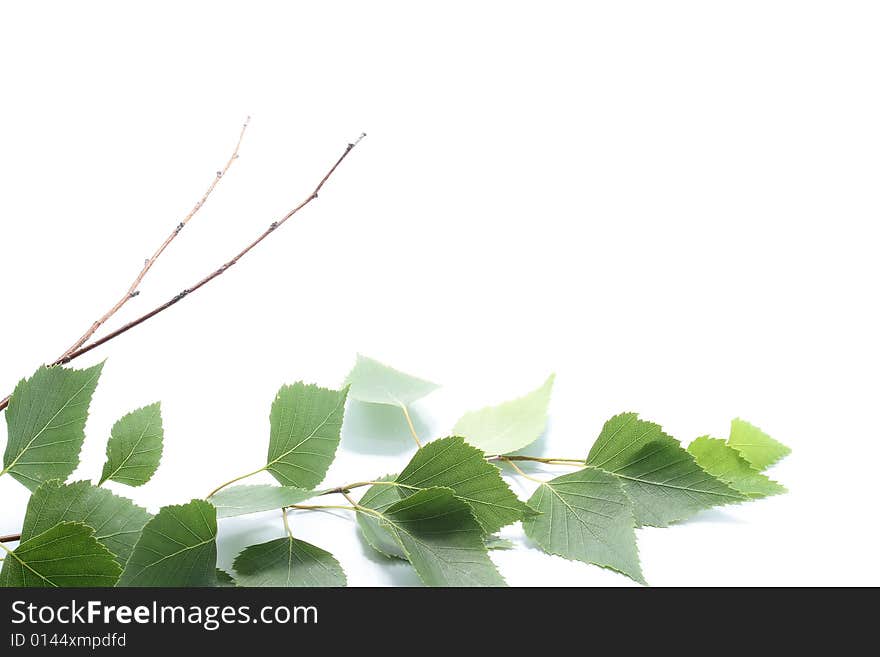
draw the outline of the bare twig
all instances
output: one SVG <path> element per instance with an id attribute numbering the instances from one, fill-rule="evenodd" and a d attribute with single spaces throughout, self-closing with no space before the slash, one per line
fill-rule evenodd
<path id="1" fill-rule="evenodd" d="M 307 205 L 317 198 L 320 191 L 329 179 L 355 146 L 367 135 L 363 133 L 357 140 L 348 144 L 342 154 L 327 172 L 314 189 L 306 198 L 281 218 L 275 221 L 254 240 L 231 259 L 193 285 L 185 289 L 164 303 L 106 335 L 55 360 L 52 365 L 65 364 L 85 354 L 119 336 L 169 308 L 222 274 L 235 264 L 267 237 Z M 0 402 L 0 412 L 7 407 L 10 397 L 8 396 Z"/>
<path id="2" fill-rule="evenodd" d="M 61 361 L 65 358 L 79 349 L 114 315 L 131 299 L 139 294 L 138 288 L 146 275 L 165 250 L 201 208 L 205 203 L 219 182 L 225 175 L 231 166 L 239 158 L 239 152 L 250 118 L 249 116 L 242 125 L 239 137 L 232 154 L 222 169 L 218 170 L 211 183 L 203 195 L 196 203 L 190 211 L 175 227 L 150 258 L 145 261 L 142 268 L 123 296 L 100 318 L 93 323 L 86 332 L 56 360 Z"/>
<path id="3" fill-rule="evenodd" d="M 20 541 L 21 537 L 21 534 L 11 534 L 13 535 L 0 536 L 0 543 L 6 543 Z"/>
<path id="4" fill-rule="evenodd" d="M 224 273 L 283 224 L 318 197 L 320 190 L 351 151 L 365 136 L 364 132 L 355 142 L 348 144 L 342 154 L 320 181 L 311 194 L 281 218 L 273 222 L 253 241 L 231 259 L 193 285 L 185 289 L 164 303 L 138 318 L 126 324 L 103 337 L 88 344 L 58 360 L 54 364 L 64 364 L 100 346 L 126 332 L 162 312 L 177 303 Z"/>

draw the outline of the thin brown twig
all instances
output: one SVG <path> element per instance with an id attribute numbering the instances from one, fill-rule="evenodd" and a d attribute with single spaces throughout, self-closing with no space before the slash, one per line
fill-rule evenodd
<path id="1" fill-rule="evenodd" d="M 20 541 L 21 537 L 21 534 L 10 534 L 12 535 L 0 536 L 0 543 L 6 543 Z"/>
<path id="2" fill-rule="evenodd" d="M 218 170 L 215 176 L 205 192 L 188 213 L 175 227 L 150 258 L 146 259 L 141 270 L 122 297 L 99 319 L 94 322 L 85 333 L 56 360 L 60 361 L 85 345 L 94 334 L 130 300 L 139 294 L 139 287 L 144 278 L 161 255 L 182 230 L 202 207 L 226 173 L 239 156 L 239 151 L 251 117 L 247 117 L 241 128 L 238 140 L 230 157 L 222 169 Z"/>
<path id="3" fill-rule="evenodd" d="M 327 172 L 312 192 L 301 202 L 280 219 L 274 222 L 253 241 L 231 259 L 193 285 L 185 289 L 164 303 L 106 335 L 54 361 L 51 365 L 65 364 L 85 354 L 119 336 L 164 311 L 207 284 L 229 269 L 267 237 L 307 205 L 317 198 L 321 189 L 352 150 L 367 134 L 362 133 L 358 139 L 348 144 L 342 154 Z M 10 395 L 0 402 L 0 412 L 8 406 Z"/>
<path id="4" fill-rule="evenodd" d="M 366 136 L 364 132 L 355 142 L 347 144 L 343 153 L 324 176 L 312 192 L 301 202 L 281 218 L 273 222 L 254 240 L 231 259 L 193 285 L 187 288 L 156 308 L 99 339 L 75 351 L 63 358 L 58 360 L 55 364 L 65 364 L 119 336 L 167 309 L 210 282 L 224 273 L 266 238 L 306 206 L 318 197 L 320 190 L 355 146 Z"/>

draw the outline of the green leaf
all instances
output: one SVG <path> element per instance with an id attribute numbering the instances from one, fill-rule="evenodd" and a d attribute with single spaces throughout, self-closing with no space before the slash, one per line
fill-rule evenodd
<path id="1" fill-rule="evenodd" d="M 210 502 L 216 507 L 219 518 L 224 518 L 280 509 L 284 507 L 299 503 L 315 496 L 316 492 L 290 487 L 282 487 L 271 485 L 242 485 L 223 489 L 210 498 Z"/>
<path id="2" fill-rule="evenodd" d="M 160 403 L 155 403 L 129 413 L 116 422 L 111 431 L 111 435 L 107 447 L 107 458 L 99 485 L 109 480 L 137 487 L 147 483 L 157 470 L 161 459 L 163 447 L 163 432 Z"/>
<path id="3" fill-rule="evenodd" d="M 345 403 L 348 390 L 335 391 L 300 382 L 282 387 L 273 403 L 270 416 L 271 430 L 267 469 L 282 485 L 311 490 L 321 482 L 334 458 L 340 439 Z"/>
<path id="4" fill-rule="evenodd" d="M 117 496 L 107 490 L 93 486 L 88 480 L 65 484 L 56 479 L 44 483 L 34 492 L 29 501 L 22 529 L 22 540 L 26 541 L 64 521 L 80 522 L 95 530 L 95 539 L 106 547 L 123 567 L 127 562 L 142 530 L 151 517 L 147 511 L 125 498 Z"/>
<path id="5" fill-rule="evenodd" d="M 762 471 L 792 452 L 790 448 L 772 438 L 758 428 L 741 419 L 734 419 L 731 423 L 730 436 L 728 442 L 729 446 L 739 451 L 746 460 L 758 471 Z"/>
<path id="6" fill-rule="evenodd" d="M 20 543 L 18 547 L 7 555 L 0 573 L 0 587 L 107 587 L 115 584 L 122 569 L 108 549 L 95 539 L 93 529 L 81 523 L 62 522 Z"/>
<path id="7" fill-rule="evenodd" d="M 52 479 L 65 479 L 76 469 L 84 439 L 84 429 L 90 403 L 103 367 L 103 363 L 85 370 L 75 370 L 56 366 L 39 368 L 30 379 L 24 379 L 16 386 L 6 412 L 8 441 L 4 456 L 4 468 L 0 475 L 7 472 L 32 491 L 43 482 Z"/>
<path id="8" fill-rule="evenodd" d="M 436 384 L 401 372 L 370 358 L 358 354 L 356 364 L 346 379 L 346 384 L 350 384 L 350 394 L 353 399 L 361 402 L 405 407 L 439 388 Z"/>
<path id="9" fill-rule="evenodd" d="M 434 487 L 444 487 L 452 489 L 457 497 L 461 498 L 471 506 L 474 516 L 488 534 L 520 520 L 532 510 L 516 496 L 502 478 L 499 469 L 486 461 L 483 452 L 469 445 L 461 437 L 448 437 L 431 442 L 418 450 L 409 463 L 396 479 L 399 484 L 418 489 Z M 413 493 L 412 489 L 397 487 L 399 496 L 405 497 Z"/>
<path id="10" fill-rule="evenodd" d="M 488 550 L 508 550 L 513 549 L 516 547 L 513 541 L 496 535 L 485 537 L 484 544 Z"/>
<path id="11" fill-rule="evenodd" d="M 618 478 L 608 473 L 589 467 L 583 470 L 558 477 L 540 485 L 528 502 L 540 515 L 529 516 L 523 523 L 525 533 L 548 553 L 613 569 L 640 583 L 645 584 L 640 565 L 634 528 L 633 508 Z"/>
<path id="12" fill-rule="evenodd" d="M 147 523 L 121 576 L 118 586 L 133 587 L 213 587 L 217 584 L 216 561 L 216 536 L 217 532 L 216 511 L 210 503 L 202 500 L 194 500 L 186 504 L 162 508 L 156 516 Z"/>
<path id="13" fill-rule="evenodd" d="M 369 545 L 385 556 L 391 558 L 408 559 L 399 543 L 377 517 L 366 513 L 357 513 L 357 522 L 364 538 Z M 384 512 L 388 507 L 400 501 L 401 497 L 394 485 L 386 485 L 378 484 L 370 487 L 358 502 L 360 506 L 380 512 Z M 394 481 L 397 475 L 387 475 L 378 481 Z"/>
<path id="14" fill-rule="evenodd" d="M 338 561 L 328 552 L 308 543 L 288 537 L 249 547 L 239 554 L 233 566 L 238 576 L 238 585 L 247 587 L 346 587 L 346 577 Z"/>
<path id="15" fill-rule="evenodd" d="M 636 524 L 663 527 L 691 516 L 703 509 L 746 499 L 743 495 L 699 467 L 692 456 L 673 438 L 663 432 L 659 425 L 641 420 L 635 413 L 626 413 L 614 417 L 607 422 L 589 453 L 586 464 L 608 471 L 620 478 L 625 492 L 633 502 Z"/>
<path id="16" fill-rule="evenodd" d="M 519 398 L 497 405 L 466 413 L 455 425 L 452 433 L 465 437 L 467 441 L 487 454 L 506 454 L 526 447 L 539 438 L 546 428 L 548 411 L 555 375 L 551 375 L 542 386 Z"/>
<path id="17" fill-rule="evenodd" d="M 727 445 L 724 440 L 707 437 L 700 437 L 693 441 L 688 447 L 687 451 L 694 456 L 698 465 L 707 472 L 727 483 L 733 488 L 751 498 L 759 498 L 787 492 L 783 486 L 765 476 L 752 467 L 737 450 Z"/>
<path id="18" fill-rule="evenodd" d="M 429 488 L 420 491 L 388 507 L 381 515 L 381 522 L 398 541 L 410 562 L 424 583 L 429 586 L 504 586 L 505 582 L 490 559 L 483 541 L 483 530 L 474 517 L 468 504 L 457 498 L 450 488 Z"/>
<path id="19" fill-rule="evenodd" d="M 230 587 L 236 587 L 237 585 L 236 580 L 229 573 L 224 570 L 217 568 L 216 573 L 215 587 L 221 588 Z"/>

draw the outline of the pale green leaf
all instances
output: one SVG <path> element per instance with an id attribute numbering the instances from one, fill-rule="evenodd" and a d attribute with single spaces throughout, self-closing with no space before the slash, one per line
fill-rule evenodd
<path id="1" fill-rule="evenodd" d="M 516 546 L 512 540 L 495 535 L 485 537 L 484 544 L 488 550 L 507 550 L 514 549 Z"/>
<path id="2" fill-rule="evenodd" d="M 321 482 L 334 458 L 340 440 L 347 390 L 335 391 L 300 382 L 282 387 L 273 403 L 270 416 L 271 430 L 268 460 L 266 468 L 282 485 L 311 490 Z"/>
<path id="3" fill-rule="evenodd" d="M 357 522 L 364 538 L 369 545 L 382 554 L 390 558 L 407 559 L 406 555 L 398 542 L 390 532 L 380 522 L 378 517 L 365 513 L 357 513 Z M 358 502 L 360 506 L 380 512 L 384 512 L 389 507 L 399 501 L 401 497 L 393 485 L 376 484 L 370 487 Z M 396 475 L 387 475 L 378 481 L 392 481 L 396 480 Z"/>
<path id="4" fill-rule="evenodd" d="M 0 587 L 106 587 L 115 585 L 122 569 L 108 549 L 96 540 L 93 529 L 81 523 L 62 522 L 20 543 L 18 547 L 6 556 L 0 576 Z"/>
<path id="5" fill-rule="evenodd" d="M 483 539 L 484 531 L 474 517 L 468 504 L 457 498 L 450 488 L 429 488 L 420 491 L 388 507 L 381 515 L 381 522 L 401 545 L 408 559 L 424 583 L 429 586 L 504 586 L 505 582 L 490 559 Z"/>
<path id="6" fill-rule="evenodd" d="M 242 485 L 223 489 L 210 498 L 210 502 L 216 507 L 219 518 L 224 518 L 280 509 L 284 507 L 299 503 L 316 495 L 315 491 L 308 491 L 292 487 L 268 485 Z"/>
<path id="7" fill-rule="evenodd" d="M 591 467 L 558 477 L 540 485 L 529 501 L 529 505 L 541 514 L 528 517 L 523 523 L 524 532 L 548 553 L 613 569 L 640 583 L 645 583 L 640 566 L 634 528 L 633 508 L 618 478 L 606 472 Z"/>
<path id="8" fill-rule="evenodd" d="M 346 587 L 346 577 L 338 561 L 328 552 L 306 542 L 288 537 L 249 547 L 239 554 L 233 565 L 236 572 L 238 585 L 244 587 Z"/>
<path id="9" fill-rule="evenodd" d="M 147 483 L 157 470 L 161 459 L 163 447 L 163 432 L 160 403 L 155 403 L 127 414 L 114 424 L 107 447 L 107 458 L 99 484 L 110 480 L 136 487 Z"/>
<path id="10" fill-rule="evenodd" d="M 31 378 L 20 381 L 13 393 L 6 413 L 8 440 L 4 456 L 4 469 L 0 474 L 7 472 L 32 491 L 43 482 L 52 479 L 65 479 L 76 469 L 84 439 L 84 429 L 92 396 L 95 390 L 104 363 L 102 363 L 85 370 L 68 369 L 59 366 L 39 368 Z"/>
<path id="11" fill-rule="evenodd" d="M 194 500 L 186 504 L 163 507 L 156 516 L 146 524 L 120 579 L 119 586 L 130 587 L 212 587 L 217 585 L 216 560 L 217 555 L 216 542 L 217 528 L 216 511 L 210 503 L 202 500 Z"/>
<path id="12" fill-rule="evenodd" d="M 403 486 L 397 488 L 397 492 L 404 497 L 413 493 L 413 489 L 444 487 L 452 489 L 457 497 L 461 498 L 471 506 L 474 515 L 487 534 L 520 520 L 531 511 L 527 505 L 516 497 L 502 477 L 498 468 L 486 461 L 483 453 L 458 437 L 448 437 L 431 442 L 418 450 L 396 481 Z"/>
<path id="13" fill-rule="evenodd" d="M 734 419 L 731 423 L 730 435 L 728 445 L 739 451 L 746 460 L 757 470 L 761 472 L 792 452 L 790 448 L 772 438 L 758 428 L 741 419 Z"/>
<path id="14" fill-rule="evenodd" d="M 539 388 L 519 398 L 497 405 L 466 413 L 455 425 L 452 433 L 465 437 L 468 443 L 477 447 L 487 454 L 506 454 L 526 447 L 539 438 L 546 428 L 548 416 L 547 415 L 555 376 L 551 375 Z"/>
<path id="15" fill-rule="evenodd" d="M 706 471 L 727 483 L 735 489 L 751 498 L 759 498 L 787 492 L 783 486 L 765 476 L 752 467 L 742 456 L 740 452 L 726 444 L 724 440 L 707 437 L 699 437 L 688 446 L 688 452 L 694 456 L 698 465 Z"/>
<path id="16" fill-rule="evenodd" d="M 659 425 L 638 419 L 636 413 L 626 413 L 614 417 L 607 422 L 589 453 L 587 464 L 607 471 L 620 478 L 625 492 L 633 502 L 636 524 L 662 527 L 687 518 L 701 510 L 718 505 L 741 501 L 746 497 L 698 466 L 692 456 L 673 438 L 663 432 Z"/>
<path id="17" fill-rule="evenodd" d="M 438 385 L 396 370 L 368 357 L 358 354 L 355 366 L 346 379 L 346 384 L 350 384 L 350 394 L 353 399 L 362 402 L 406 407 L 437 389 Z"/>
<path id="18" fill-rule="evenodd" d="M 95 487 L 88 480 L 65 484 L 55 479 L 44 483 L 33 493 L 28 504 L 22 530 L 22 540 L 26 541 L 63 521 L 81 522 L 95 530 L 95 539 L 108 548 L 122 566 L 127 562 L 142 530 L 151 517 L 147 511 L 125 498 L 117 496 L 107 490 Z"/>

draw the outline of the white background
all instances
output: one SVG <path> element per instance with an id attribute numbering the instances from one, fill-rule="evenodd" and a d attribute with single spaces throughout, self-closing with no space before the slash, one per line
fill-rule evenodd
<path id="1" fill-rule="evenodd" d="M 872 2 L 761 2 L 238 3 L 5 3 L 0 13 L 0 280 L 2 286 L 0 384 L 3 393 L 74 340 L 127 286 L 146 257 L 193 204 L 230 153 L 243 118 L 254 116 L 239 159 L 205 207 L 157 264 L 118 322 L 144 312 L 210 271 L 307 194 L 349 140 L 369 132 L 316 202 L 234 269 L 176 307 L 78 362 L 83 367 L 109 357 L 92 409 L 80 477 L 98 477 L 108 430 L 123 412 L 161 398 L 167 442 L 161 470 L 149 485 L 129 493 L 151 509 L 205 495 L 214 485 L 263 463 L 270 404 L 279 385 L 301 379 L 338 386 L 359 351 L 446 386 L 416 406 L 423 435 L 442 437 L 462 411 L 517 395 L 558 373 L 545 454 L 582 457 L 609 415 L 635 409 L 685 442 L 706 432 L 725 438 L 731 417 L 744 417 L 795 449 L 771 474 L 790 488 L 789 495 L 706 513 L 679 527 L 638 531 L 645 576 L 653 585 L 880 585 L 877 550 L 878 370 L 877 254 L 880 165 L 880 9 Z M 342 450 L 327 479 L 333 485 L 398 470 L 413 450 L 400 419 L 350 409 Z M 336 553 L 354 585 L 416 583 L 408 565 L 386 566 L 364 546 L 347 516 L 302 513 L 293 519 L 296 534 Z M 492 555 L 512 585 L 627 585 L 622 575 L 544 555 L 519 537 L 519 550 Z M 225 566 L 242 546 L 283 535 L 278 515 L 223 522 L 221 557 Z M 27 498 L 25 489 L 6 476 L 0 483 L 0 533 L 18 529 Z"/>

